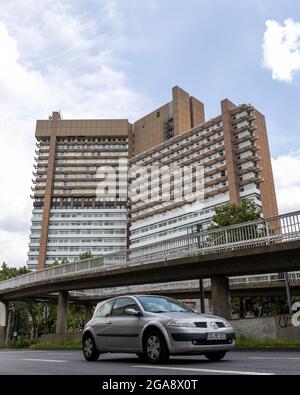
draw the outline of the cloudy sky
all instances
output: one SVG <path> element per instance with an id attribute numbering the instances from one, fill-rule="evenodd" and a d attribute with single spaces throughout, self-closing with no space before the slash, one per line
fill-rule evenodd
<path id="1" fill-rule="evenodd" d="M 205 102 L 207 119 L 220 114 L 220 100 L 226 97 L 237 103 L 252 103 L 266 115 L 280 210 L 284 212 L 300 209 L 300 9 L 298 0 L 75 0 L 0 0 L 0 190 L 0 261 L 5 261 L 12 265 L 23 265 L 26 258 L 32 203 L 30 193 L 33 165 L 35 120 L 47 118 L 52 110 L 61 110 L 65 118 L 79 118 L 124 117 L 133 120 L 171 99 L 171 86 L 178 85 Z"/>

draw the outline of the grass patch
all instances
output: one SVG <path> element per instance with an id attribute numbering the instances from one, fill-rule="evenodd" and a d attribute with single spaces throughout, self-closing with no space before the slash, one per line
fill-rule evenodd
<path id="1" fill-rule="evenodd" d="M 280 348 L 289 347 L 300 347 L 300 340 L 288 340 L 266 339 L 257 339 L 251 338 L 249 337 L 241 336 L 237 338 L 236 345 L 238 347 L 247 347 L 251 348 L 276 347 Z"/>
<path id="2" fill-rule="evenodd" d="M 25 339 L 17 342 L 13 344 L 6 344 L 0 345 L 0 348 L 7 349 L 21 349 L 44 350 L 81 350 L 82 346 L 81 341 L 73 342 L 54 343 L 46 344 L 41 343 L 36 340 L 29 340 Z M 237 337 L 236 344 L 237 348 L 272 348 L 270 347 L 279 348 L 287 348 L 300 347 L 300 340 L 287 340 L 265 339 L 261 340 L 243 336 Z"/>
<path id="3" fill-rule="evenodd" d="M 30 346 L 30 349 L 37 350 L 80 350 L 82 347 L 80 340 L 79 342 L 73 342 L 55 343 L 49 344 L 37 343 Z"/>
<path id="4" fill-rule="evenodd" d="M 13 343 L 7 344 L 2 344 L 1 343 L 0 348 L 7 349 L 26 349 L 37 344 L 38 340 L 22 339 L 19 340 Z"/>
<path id="5" fill-rule="evenodd" d="M 41 343 L 37 340 L 33 340 L 23 339 L 25 340 L 20 340 L 14 343 L 8 344 L 2 344 L 0 345 L 0 349 L 21 349 L 44 350 L 80 350 L 82 346 L 80 341 L 76 342 L 51 343 L 50 344 L 42 343 Z"/>

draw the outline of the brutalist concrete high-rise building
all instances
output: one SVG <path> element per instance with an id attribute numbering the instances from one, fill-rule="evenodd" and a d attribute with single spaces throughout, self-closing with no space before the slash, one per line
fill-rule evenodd
<path id="1" fill-rule="evenodd" d="M 264 116 L 250 104 L 236 105 L 226 99 L 221 102 L 221 114 L 205 122 L 204 104 L 178 87 L 174 87 L 172 101 L 132 124 L 127 120 L 62 120 L 59 113 L 53 113 L 49 120 L 37 121 L 36 133 L 37 145 L 33 194 L 33 212 L 28 261 L 29 268 L 42 268 L 46 265 L 65 258 L 69 261 L 75 260 L 83 252 L 90 251 L 94 257 L 130 247 L 133 255 L 142 248 L 151 248 L 152 243 L 188 233 L 194 229 L 205 229 L 210 223 L 215 207 L 230 201 L 236 203 L 247 198 L 253 200 L 261 210 L 264 217 L 278 214 L 266 126 Z M 148 185 L 144 192 L 148 200 L 127 195 L 127 180 L 121 168 L 125 169 L 134 167 L 143 168 L 150 173 L 152 168 L 190 168 L 189 188 L 176 185 L 176 177 L 159 173 L 153 200 Z M 114 176 L 119 186 L 112 192 L 102 170 L 106 166 L 117 169 Z M 203 188 L 201 209 L 193 203 L 197 198 L 197 166 L 202 168 Z M 136 192 L 134 176 L 127 179 Z M 99 194 L 99 182 L 108 184 Z M 166 175 L 168 199 L 163 199 L 166 182 Z M 139 185 L 139 197 L 144 196 Z"/>

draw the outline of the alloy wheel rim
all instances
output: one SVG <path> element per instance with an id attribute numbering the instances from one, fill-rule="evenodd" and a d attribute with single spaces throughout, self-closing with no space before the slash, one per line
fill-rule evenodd
<path id="1" fill-rule="evenodd" d="M 156 360 L 159 358 L 161 350 L 161 346 L 158 337 L 154 336 L 150 336 L 148 339 L 147 344 L 147 354 L 152 360 Z"/>
<path id="2" fill-rule="evenodd" d="M 90 357 L 92 355 L 93 349 L 93 344 L 91 339 L 89 338 L 88 337 L 85 341 L 84 346 L 84 354 L 88 357 Z"/>

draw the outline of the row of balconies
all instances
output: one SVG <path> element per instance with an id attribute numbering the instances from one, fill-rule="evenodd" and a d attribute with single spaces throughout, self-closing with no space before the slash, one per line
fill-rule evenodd
<path id="1" fill-rule="evenodd" d="M 247 121 L 251 122 L 256 120 L 256 116 L 252 115 L 248 113 L 247 114 L 239 118 L 234 119 L 234 116 L 232 119 L 232 125 L 234 126 L 238 124 L 244 122 L 242 121 Z"/>
<path id="2" fill-rule="evenodd" d="M 184 143 L 184 138 L 187 138 L 187 134 L 185 134 L 175 137 L 176 140 L 180 141 L 180 145 L 174 147 L 164 152 L 157 153 L 153 152 L 152 154 L 148 150 L 147 155 L 149 156 L 138 156 L 138 160 L 134 158 L 129 162 L 134 164 L 143 166 L 144 165 L 148 165 L 156 161 L 158 161 L 166 156 L 171 154 L 177 151 L 181 151 L 184 148 L 196 143 L 204 140 L 222 131 L 222 125 L 217 129 L 209 132 L 202 136 L 194 137 L 190 140 Z M 204 148 L 214 144 L 218 141 L 223 140 L 223 136 L 219 136 L 215 139 L 200 145 L 202 146 L 195 149 Z M 198 131 L 193 131 L 192 136 L 200 132 Z M 175 141 L 172 141 L 171 147 Z"/>
<path id="3" fill-rule="evenodd" d="M 264 179 L 262 177 L 258 176 L 254 176 L 254 177 L 248 179 L 240 180 L 239 179 L 239 184 L 240 186 L 244 186 L 248 184 L 254 184 L 252 183 L 258 184 L 264 182 Z"/>
<path id="4" fill-rule="evenodd" d="M 237 144 L 239 144 L 248 141 L 254 142 L 254 141 L 258 140 L 258 138 L 257 134 L 250 134 L 254 132 L 249 132 L 248 134 L 239 138 L 238 137 L 238 133 L 235 137 L 234 143 Z"/>
<path id="5" fill-rule="evenodd" d="M 261 148 L 253 143 L 250 143 L 250 144 L 241 148 L 236 148 L 235 151 L 236 155 L 239 155 L 250 150 L 253 152 L 257 151 Z"/>
<path id="6" fill-rule="evenodd" d="M 118 246 L 126 244 L 126 237 L 123 238 L 119 240 L 115 239 L 112 238 L 111 240 L 103 241 L 103 239 L 100 239 L 97 241 L 90 240 L 85 242 L 81 241 L 82 242 L 68 240 L 68 242 L 61 242 L 53 243 L 48 240 L 47 246 L 50 247 L 62 248 L 67 247 L 75 247 L 84 245 L 88 247 L 91 246 Z M 37 243 L 28 243 L 28 247 L 31 248 L 38 247 L 40 246 L 40 242 L 35 242 Z"/>
<path id="7" fill-rule="evenodd" d="M 257 162 L 262 160 L 261 156 L 254 155 L 250 155 L 244 158 L 237 159 L 236 162 L 237 165 L 242 165 L 240 164 L 246 163 L 250 161 Z"/>
<path id="8" fill-rule="evenodd" d="M 256 165 L 256 166 L 254 165 L 247 168 L 241 169 L 238 170 L 238 175 L 240 176 L 246 174 L 250 172 L 255 172 L 257 173 L 262 171 L 262 168 L 261 167 Z"/>

